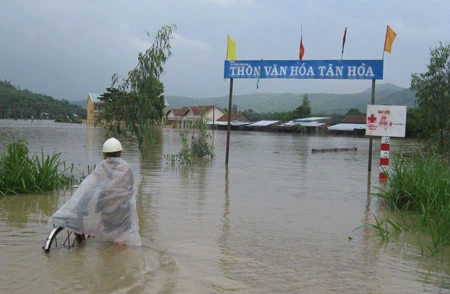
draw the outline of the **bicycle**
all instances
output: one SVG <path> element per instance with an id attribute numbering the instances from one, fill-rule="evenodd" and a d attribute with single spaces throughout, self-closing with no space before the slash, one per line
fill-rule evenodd
<path id="1" fill-rule="evenodd" d="M 88 235 L 81 233 L 77 233 L 68 228 L 63 227 L 59 226 L 55 226 L 50 232 L 44 244 L 43 249 L 46 253 L 59 249 L 64 248 L 70 249 L 80 245 L 84 241 L 95 236 Z M 66 223 L 68 223 L 66 219 Z"/>
<path id="2" fill-rule="evenodd" d="M 50 232 L 42 248 L 46 254 L 53 250 L 64 248 L 70 249 L 75 247 L 80 244 L 85 240 L 94 237 L 90 235 L 80 234 L 75 232 L 67 228 L 59 226 L 55 226 Z M 73 223 L 74 219 L 63 218 L 65 224 Z M 80 186 L 76 185 L 72 187 L 76 189 Z"/>
<path id="3" fill-rule="evenodd" d="M 44 249 L 45 253 L 49 253 L 52 249 L 52 251 L 56 249 L 62 248 L 66 248 L 68 249 L 73 248 L 77 245 L 81 244 L 83 240 L 83 234 L 78 234 L 68 229 L 61 227 L 57 227 L 52 229 L 47 238 L 42 248 Z"/>

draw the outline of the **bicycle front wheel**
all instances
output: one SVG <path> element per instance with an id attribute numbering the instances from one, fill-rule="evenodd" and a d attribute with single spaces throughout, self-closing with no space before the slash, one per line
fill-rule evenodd
<path id="1" fill-rule="evenodd" d="M 83 238 L 81 235 L 69 230 L 62 227 L 57 227 L 52 230 L 49 234 L 44 244 L 43 249 L 47 253 L 56 249 L 65 248 L 69 249 L 74 247 L 82 242 Z"/>

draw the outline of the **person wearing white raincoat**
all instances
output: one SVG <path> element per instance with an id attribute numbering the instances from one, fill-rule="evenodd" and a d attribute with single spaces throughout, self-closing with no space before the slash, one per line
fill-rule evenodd
<path id="1" fill-rule="evenodd" d="M 139 226 L 136 208 L 136 191 L 134 185 L 134 178 L 133 171 L 130 165 L 121 158 L 122 145 L 118 140 L 114 138 L 107 139 L 103 146 L 104 159 L 96 167 L 92 173 L 85 178 L 68 202 L 67 202 L 53 214 L 49 221 L 50 225 L 57 227 L 63 227 L 71 230 L 79 234 L 83 234 L 93 236 L 97 239 L 133 246 L 141 246 L 141 241 L 139 231 Z"/>

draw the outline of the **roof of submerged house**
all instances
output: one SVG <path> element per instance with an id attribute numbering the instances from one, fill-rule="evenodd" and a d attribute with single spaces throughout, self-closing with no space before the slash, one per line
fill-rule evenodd
<path id="1" fill-rule="evenodd" d="M 338 124 L 331 126 L 328 127 L 328 130 L 337 131 L 353 131 L 359 129 L 366 129 L 366 124 L 362 124 L 346 123 L 342 123 Z"/>
<path id="2" fill-rule="evenodd" d="M 176 116 L 184 116 L 185 114 L 189 109 L 189 107 L 185 107 L 181 108 L 171 108 L 168 112 L 168 113 L 171 112 Z"/>
<path id="3" fill-rule="evenodd" d="M 362 124 L 366 124 L 366 115 L 364 114 L 360 115 L 349 115 L 343 119 L 341 123 L 349 123 Z"/>
<path id="4" fill-rule="evenodd" d="M 248 125 L 249 127 L 262 126 L 269 126 L 275 124 L 279 122 L 278 120 L 262 120 L 257 122 L 249 124 Z"/>
<path id="5" fill-rule="evenodd" d="M 221 116 L 221 117 L 216 120 L 218 121 L 226 121 L 227 123 L 228 119 L 228 113 L 225 114 Z M 236 119 L 239 115 L 238 113 L 231 113 L 230 120 L 232 121 Z"/>
<path id="6" fill-rule="evenodd" d="M 195 115 L 200 115 L 204 112 L 207 112 L 213 108 L 215 107 L 212 105 L 208 105 L 210 106 L 191 106 L 189 107 Z"/>
<path id="7" fill-rule="evenodd" d="M 94 93 L 88 93 L 88 99 L 91 99 L 93 103 L 102 103 L 105 101 L 102 101 L 98 98 L 100 98 L 102 94 Z M 86 102 L 87 104 L 87 99 Z"/>
<path id="8" fill-rule="evenodd" d="M 319 127 L 327 124 L 323 122 L 313 121 L 309 122 L 309 121 L 302 122 L 294 121 L 290 121 L 285 123 L 284 123 L 280 126 L 284 126 L 288 127 L 290 126 L 301 125 L 307 127 Z"/>

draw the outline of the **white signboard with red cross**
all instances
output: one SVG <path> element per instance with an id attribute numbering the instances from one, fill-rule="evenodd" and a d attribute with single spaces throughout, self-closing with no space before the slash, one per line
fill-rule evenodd
<path id="1" fill-rule="evenodd" d="M 399 137 L 405 137 L 406 123 L 406 106 L 378 105 L 367 105 L 366 130 L 366 136 L 376 136 Z"/>

